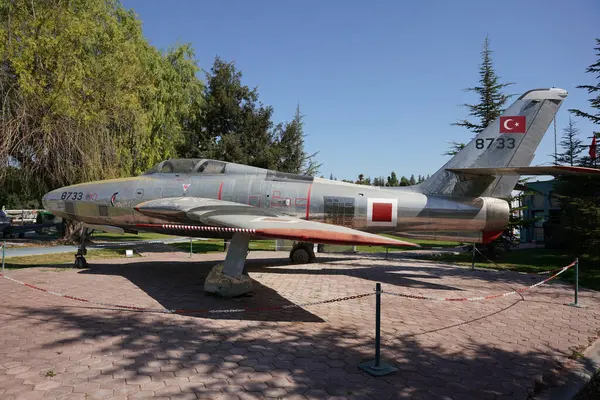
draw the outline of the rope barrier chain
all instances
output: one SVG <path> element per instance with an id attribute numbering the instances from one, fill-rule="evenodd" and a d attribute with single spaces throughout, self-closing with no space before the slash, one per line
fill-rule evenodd
<path id="1" fill-rule="evenodd" d="M 570 264 L 562 268 L 558 272 L 547 278 L 539 282 L 529 286 L 509 292 L 494 295 L 482 296 L 467 298 L 445 298 L 406 294 L 386 291 L 378 291 L 371 293 L 367 293 L 336 298 L 327 300 L 277 306 L 247 308 L 225 309 L 182 309 L 150 308 L 116 304 L 90 300 L 78 297 L 68 295 L 42 288 L 18 280 L 0 273 L 0 277 L 29 288 L 60 297 L 80 302 L 108 307 L 141 312 L 149 312 L 173 314 L 198 314 L 205 313 L 209 314 L 230 313 L 282 310 L 296 308 L 301 308 L 315 305 L 326 304 L 356 299 L 371 296 L 380 293 L 411 299 L 438 301 L 471 301 L 488 300 L 512 295 L 532 289 L 554 279 L 578 263 L 575 261 Z"/>

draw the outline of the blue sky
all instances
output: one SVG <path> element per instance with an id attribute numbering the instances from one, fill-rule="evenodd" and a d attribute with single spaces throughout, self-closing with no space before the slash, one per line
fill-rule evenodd
<path id="1" fill-rule="evenodd" d="M 305 117 L 306 147 L 308 151 L 319 151 L 318 159 L 323 165 L 320 172 L 328 178 L 330 173 L 339 178 L 354 179 L 360 172 L 368 176 L 387 176 L 393 170 L 400 175 L 432 174 L 449 158 L 443 155 L 451 141 L 467 141 L 471 133 L 449 124 L 468 115 L 460 104 L 476 101 L 475 95 L 462 90 L 477 84 L 481 50 L 485 36 L 489 35 L 496 70 L 503 81 L 516 83 L 506 90 L 517 95 L 531 88 L 556 86 L 569 91 L 569 96 L 556 117 L 559 137 L 569 117 L 568 108 L 582 108 L 590 112 L 587 92 L 574 86 L 595 83 L 593 75 L 585 73 L 585 68 L 595 61 L 594 38 L 600 36 L 597 26 L 600 4 L 597 0 L 562 1 L 548 0 L 487 2 L 483 1 L 313 1 L 194 1 L 122 0 L 125 7 L 134 9 L 143 23 L 144 34 L 154 46 L 163 49 L 177 42 L 193 44 L 200 68 L 209 70 L 216 54 L 228 61 L 234 61 L 243 74 L 243 83 L 258 88 L 261 101 L 274 107 L 276 122 L 292 119 L 298 102 Z M 555 147 L 552 125 L 537 151 L 533 164 L 548 164 Z M 586 143 L 594 127 L 586 121 L 576 120 Z"/>

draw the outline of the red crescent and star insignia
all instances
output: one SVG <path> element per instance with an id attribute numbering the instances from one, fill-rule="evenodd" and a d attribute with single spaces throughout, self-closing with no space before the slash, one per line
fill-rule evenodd
<path id="1" fill-rule="evenodd" d="M 526 116 L 500 116 L 500 133 L 519 133 L 523 134 L 526 133 Z"/>

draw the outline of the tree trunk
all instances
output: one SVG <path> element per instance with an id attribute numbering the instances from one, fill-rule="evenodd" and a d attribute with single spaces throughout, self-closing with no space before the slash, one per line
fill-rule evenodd
<path id="1" fill-rule="evenodd" d="M 69 220 L 64 218 L 63 223 L 63 227 L 64 227 L 62 240 L 66 243 L 75 244 L 81 244 L 81 239 L 85 229 L 82 223 L 78 221 Z"/>

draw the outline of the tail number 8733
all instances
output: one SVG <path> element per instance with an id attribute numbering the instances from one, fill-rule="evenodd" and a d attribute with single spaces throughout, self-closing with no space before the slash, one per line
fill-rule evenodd
<path id="1" fill-rule="evenodd" d="M 515 138 L 487 138 L 485 139 L 476 139 L 475 145 L 477 149 L 489 149 L 493 146 L 498 149 L 515 149 Z"/>
<path id="2" fill-rule="evenodd" d="M 83 192 L 63 192 L 61 195 L 61 200 L 82 200 L 84 195 Z"/>

